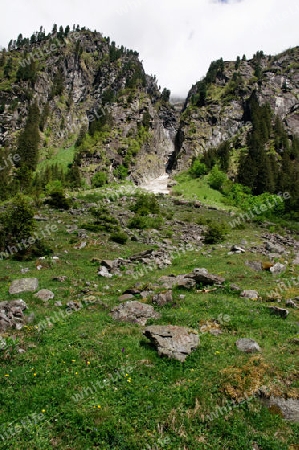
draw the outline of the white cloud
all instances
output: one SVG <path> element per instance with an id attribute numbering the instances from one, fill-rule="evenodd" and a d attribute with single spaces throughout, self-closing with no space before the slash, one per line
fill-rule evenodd
<path id="1" fill-rule="evenodd" d="M 185 96 L 192 85 L 205 74 L 211 61 L 222 57 L 226 60 L 235 59 L 238 55 L 242 56 L 244 52 L 249 59 L 258 49 L 273 55 L 298 44 L 298 32 L 299 6 L 295 0 L 285 0 L 282 4 L 281 0 L 231 0 L 227 1 L 195 0 L 162 0 L 109 0 L 90 0 L 86 3 L 79 0 L 53 0 L 49 2 L 41 2 L 37 0 L 2 0 L 2 24 L 0 32 L 0 44 L 6 46 L 10 38 L 16 38 L 19 32 L 28 37 L 43 24 L 49 33 L 54 23 L 71 26 L 76 24 L 100 31 L 109 36 L 119 44 L 138 51 L 148 74 L 156 74 L 161 86 L 170 88 L 173 94 Z"/>

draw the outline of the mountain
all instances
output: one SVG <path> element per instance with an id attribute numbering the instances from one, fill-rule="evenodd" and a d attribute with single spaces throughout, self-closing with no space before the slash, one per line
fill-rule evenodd
<path id="1" fill-rule="evenodd" d="M 299 134 L 299 47 L 295 47 L 275 56 L 268 56 L 258 51 L 251 60 L 247 61 L 245 56 L 242 58 L 238 57 L 236 61 L 225 62 L 221 59 L 212 63 L 205 78 L 193 85 L 188 94 L 181 117 L 177 140 L 177 150 L 176 167 L 179 171 L 190 166 L 193 157 L 198 155 L 210 148 L 216 147 L 223 142 L 228 141 L 237 149 L 243 148 L 246 144 L 246 137 L 252 126 L 249 111 L 250 99 L 255 92 L 260 105 L 269 104 L 273 115 L 278 117 L 282 122 L 288 136 L 291 140 Z"/>
<path id="2" fill-rule="evenodd" d="M 42 28 L 40 32 L 33 35 L 30 40 L 19 36 L 18 41 L 11 41 L 7 51 L 3 50 L 0 54 L 0 147 L 6 151 L 20 154 L 19 166 L 28 168 L 27 157 L 29 150 L 25 150 L 23 134 L 30 121 L 30 109 L 34 116 L 36 140 L 31 146 L 36 147 L 29 169 L 35 170 L 45 160 L 51 161 L 59 149 L 68 149 L 75 145 L 75 165 L 89 185 L 95 173 L 104 171 L 106 178 L 110 181 L 130 175 L 135 182 L 139 182 L 144 176 L 155 177 L 163 173 L 169 156 L 174 150 L 173 142 L 176 131 L 176 121 L 177 113 L 168 101 L 170 92 L 166 90 L 160 92 L 155 78 L 146 74 L 137 52 L 120 47 L 100 33 L 81 28 L 72 31 L 54 26 L 52 33 L 46 36 Z M 32 135 L 32 128 L 28 134 Z"/>

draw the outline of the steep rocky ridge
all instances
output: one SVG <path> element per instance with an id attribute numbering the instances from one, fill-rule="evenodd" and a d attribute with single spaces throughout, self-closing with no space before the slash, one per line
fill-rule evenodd
<path id="1" fill-rule="evenodd" d="M 273 57 L 265 55 L 260 51 L 250 60 L 242 59 L 235 62 L 224 62 L 220 65 L 213 81 L 209 83 L 209 77 L 196 83 L 189 92 L 182 115 L 176 141 L 176 156 L 172 163 L 179 171 L 189 166 L 193 156 L 203 153 L 206 149 L 218 146 L 221 142 L 231 139 L 231 146 L 237 149 L 245 146 L 245 138 L 252 125 L 248 120 L 248 101 L 253 92 L 256 90 L 260 104 L 269 103 L 273 112 L 281 118 L 291 139 L 293 135 L 299 135 L 299 46 Z M 201 99 L 202 91 L 204 91 L 205 99 Z"/>
<path id="2" fill-rule="evenodd" d="M 29 45 L 17 46 L 9 51 L 1 54 L 0 75 L 0 146 L 15 150 L 19 133 L 23 128 L 28 115 L 29 103 L 36 102 L 45 121 L 41 128 L 41 158 L 49 158 L 56 148 L 67 148 L 74 145 L 79 135 L 87 131 L 93 121 L 99 120 L 105 115 L 110 117 L 110 131 L 93 143 L 93 148 L 82 152 L 81 163 L 82 172 L 88 181 L 95 172 L 105 169 L 113 177 L 113 170 L 120 165 L 126 165 L 134 180 L 138 182 L 146 175 L 150 177 L 160 176 L 164 171 L 169 155 L 174 151 L 173 142 L 176 132 L 176 113 L 169 103 L 162 100 L 155 78 L 146 75 L 137 52 L 117 47 L 100 33 L 83 30 L 69 33 L 67 37 L 58 39 L 56 34 L 49 35 L 48 39 Z M 139 157 L 126 158 L 133 140 L 137 137 L 141 125 L 147 130 L 142 139 L 138 140 L 139 148 L 135 152 Z"/>

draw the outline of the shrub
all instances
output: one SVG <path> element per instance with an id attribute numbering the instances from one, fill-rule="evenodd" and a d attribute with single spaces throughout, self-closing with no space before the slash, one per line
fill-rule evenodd
<path id="1" fill-rule="evenodd" d="M 120 231 L 118 232 L 114 232 L 116 233 L 111 234 L 110 239 L 112 241 L 118 243 L 122 245 L 125 245 L 128 239 L 128 236 L 124 233 Z"/>
<path id="2" fill-rule="evenodd" d="M 163 222 L 163 221 L 162 217 L 158 216 L 159 217 L 148 217 L 137 215 L 136 215 L 128 222 L 128 227 L 132 229 L 149 229 L 153 228 L 156 229 L 160 228 Z"/>
<path id="3" fill-rule="evenodd" d="M 92 181 L 92 186 L 95 188 L 100 188 L 104 186 L 107 182 L 107 176 L 106 172 L 98 172 L 93 176 Z"/>
<path id="4" fill-rule="evenodd" d="M 227 179 L 227 177 L 225 173 L 223 172 L 215 165 L 212 169 L 208 177 L 208 183 L 212 189 L 214 189 L 220 191 L 222 187 L 222 186 Z"/>
<path id="5" fill-rule="evenodd" d="M 205 243 L 210 244 L 215 244 L 223 241 L 225 236 L 227 232 L 227 229 L 224 223 L 211 222 L 208 227 L 208 229 L 205 235 Z"/>
<path id="6" fill-rule="evenodd" d="M 194 178 L 199 178 L 208 172 L 205 164 L 200 162 L 197 158 L 192 164 L 192 165 L 189 171 L 190 175 Z"/>
<path id="7" fill-rule="evenodd" d="M 154 194 L 141 194 L 137 196 L 135 203 L 131 206 L 130 210 L 141 216 L 146 216 L 150 214 L 159 214 L 160 210 L 159 204 Z"/>

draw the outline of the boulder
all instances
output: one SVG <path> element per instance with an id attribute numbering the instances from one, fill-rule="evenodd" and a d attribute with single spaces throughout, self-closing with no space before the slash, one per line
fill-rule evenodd
<path id="1" fill-rule="evenodd" d="M 233 253 L 239 254 L 244 253 L 245 253 L 245 249 L 243 247 L 236 245 L 234 245 L 232 246 L 230 251 Z"/>
<path id="2" fill-rule="evenodd" d="M 115 320 L 128 322 L 132 323 L 136 323 L 143 326 L 146 325 L 148 319 L 156 319 L 160 318 L 160 314 L 155 311 L 153 306 L 149 305 L 136 301 L 129 301 L 115 307 L 111 310 L 112 316 Z"/>
<path id="3" fill-rule="evenodd" d="M 186 275 L 186 277 L 191 278 L 195 280 L 197 284 L 209 285 L 218 284 L 223 284 L 225 281 L 225 279 L 217 275 L 209 274 L 207 269 L 201 268 L 197 268 L 195 269 L 194 269 L 192 274 Z"/>
<path id="4" fill-rule="evenodd" d="M 245 264 L 252 269 L 256 271 L 261 271 L 263 270 L 262 265 L 263 264 L 259 261 L 246 261 Z"/>
<path id="5" fill-rule="evenodd" d="M 108 267 L 102 266 L 101 266 L 98 272 L 98 275 L 103 277 L 106 278 L 112 278 L 112 274 L 110 274 L 107 268 Z"/>
<path id="6" fill-rule="evenodd" d="M 126 301 L 134 298 L 134 295 L 132 294 L 125 294 L 121 295 L 118 299 L 120 301 Z"/>
<path id="7" fill-rule="evenodd" d="M 241 297 L 246 298 L 253 299 L 257 299 L 259 295 L 257 291 L 255 290 L 244 290 L 243 292 L 242 290 Z"/>
<path id="8" fill-rule="evenodd" d="M 280 308 L 276 306 L 272 306 L 268 308 L 272 313 L 273 314 L 279 316 L 283 318 L 285 318 L 289 315 L 289 311 L 286 309 Z"/>
<path id="9" fill-rule="evenodd" d="M 261 351 L 260 347 L 259 347 L 258 343 L 251 339 L 245 338 L 241 338 L 243 339 L 239 339 L 236 343 L 236 345 L 238 349 L 239 350 L 246 353 L 252 353 Z"/>
<path id="10" fill-rule="evenodd" d="M 9 290 L 9 294 L 17 294 L 25 292 L 36 291 L 38 288 L 38 279 L 36 278 L 21 278 L 23 279 L 18 279 L 13 281 L 10 286 Z"/>
<path id="11" fill-rule="evenodd" d="M 267 251 L 269 251 L 271 253 L 283 254 L 285 252 L 285 248 L 282 245 L 276 244 L 270 241 L 267 241 L 265 245 Z"/>
<path id="12" fill-rule="evenodd" d="M 299 423 L 299 399 L 287 398 L 287 399 L 279 397 L 267 396 L 263 393 L 261 393 L 261 401 L 272 411 L 277 413 L 283 417 L 284 419 L 292 422 Z"/>
<path id="13" fill-rule="evenodd" d="M 278 263 L 277 262 L 274 266 L 270 267 L 270 272 L 273 274 L 280 274 L 284 272 L 286 270 L 286 266 L 282 264 Z"/>
<path id="14" fill-rule="evenodd" d="M 198 347 L 200 340 L 197 331 L 189 328 L 169 325 L 170 326 L 150 326 L 145 329 L 143 333 L 156 347 L 159 355 L 178 360 L 183 362 L 192 351 Z"/>
<path id="15" fill-rule="evenodd" d="M 45 289 L 43 289 L 39 291 L 33 296 L 41 300 L 46 302 L 54 298 L 54 293 L 52 291 Z"/>
<path id="16" fill-rule="evenodd" d="M 169 291 L 164 292 L 154 295 L 153 299 L 152 300 L 153 303 L 158 305 L 159 306 L 163 306 L 169 303 L 172 303 L 173 299 L 172 292 L 172 290 L 167 290 Z"/>

